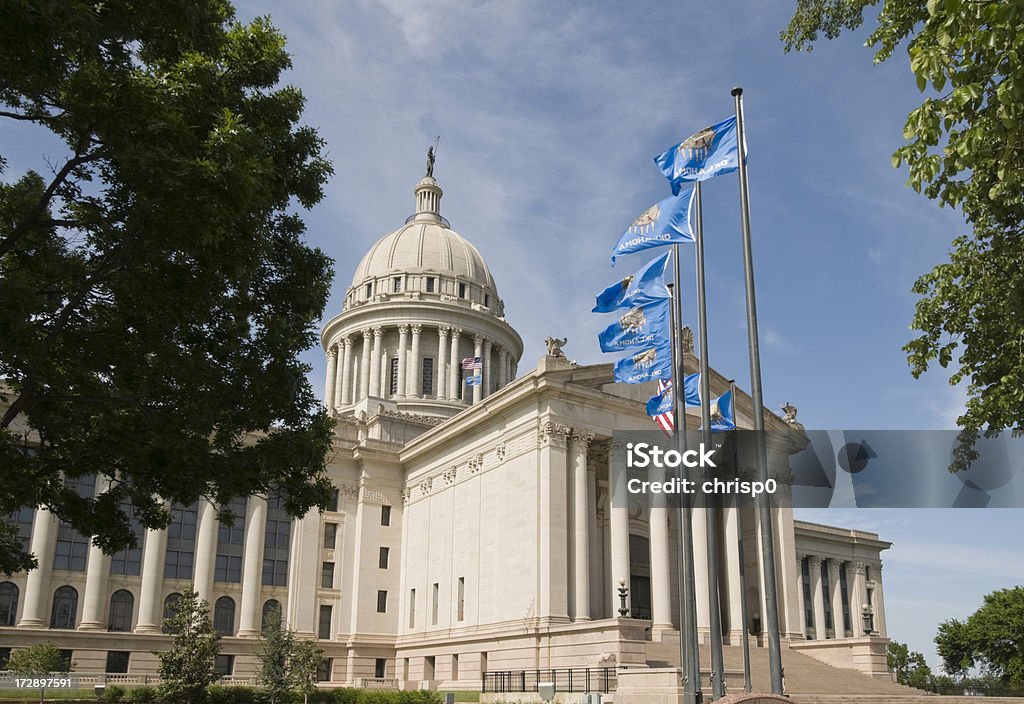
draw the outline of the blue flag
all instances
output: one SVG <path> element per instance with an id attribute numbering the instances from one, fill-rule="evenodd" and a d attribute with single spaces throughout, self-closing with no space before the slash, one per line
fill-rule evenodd
<path id="1" fill-rule="evenodd" d="M 602 352 L 616 352 L 625 349 L 670 343 L 669 306 L 670 300 L 664 299 L 631 309 L 599 334 L 599 341 Z"/>
<path id="2" fill-rule="evenodd" d="M 646 404 L 646 411 L 648 416 L 656 417 L 666 413 L 672 413 L 674 410 L 674 402 L 672 386 L 667 383 L 662 389 L 648 400 Z"/>
<path id="3" fill-rule="evenodd" d="M 671 184 L 673 194 L 678 194 L 682 183 L 708 180 L 717 176 L 738 170 L 738 143 L 736 131 L 736 117 L 732 116 L 718 123 L 705 128 L 692 135 L 679 144 L 674 146 L 654 159 Z"/>
<path id="4" fill-rule="evenodd" d="M 653 345 L 620 360 L 614 366 L 614 381 L 632 384 L 637 384 L 659 379 L 670 379 L 672 370 L 672 362 L 671 347 L 666 343 Z"/>
<path id="5" fill-rule="evenodd" d="M 712 433 L 728 431 L 736 428 L 733 406 L 732 392 L 728 391 L 718 398 L 712 401 L 710 410 L 711 426 Z"/>
<path id="6" fill-rule="evenodd" d="M 695 242 L 690 223 L 693 190 L 691 189 L 669 197 L 652 206 L 634 220 L 622 235 L 611 256 L 611 263 L 613 267 L 617 257 L 654 247 L 671 244 Z"/>
<path id="7" fill-rule="evenodd" d="M 684 376 L 684 403 L 688 406 L 701 406 L 700 395 L 700 372 Z"/>
<path id="8" fill-rule="evenodd" d="M 665 270 L 670 252 L 666 252 L 629 276 L 607 288 L 597 295 L 596 304 L 592 312 L 604 313 L 623 308 L 634 307 L 669 298 L 669 293 L 665 283 Z"/>

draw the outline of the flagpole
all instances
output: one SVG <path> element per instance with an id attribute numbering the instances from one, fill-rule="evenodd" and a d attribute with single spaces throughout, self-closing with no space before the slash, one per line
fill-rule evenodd
<path id="1" fill-rule="evenodd" d="M 736 521 L 738 538 L 736 547 L 738 556 L 739 574 L 739 590 L 741 595 L 742 633 L 742 646 L 744 681 L 744 692 L 752 692 L 751 670 L 746 608 L 746 587 L 744 539 L 743 508 L 741 498 L 735 497 Z M 733 429 L 733 469 L 738 479 L 740 474 L 739 455 L 739 439 L 738 428 Z M 730 380 L 730 390 L 733 407 L 734 426 L 737 413 L 737 397 L 735 380 Z"/>
<path id="2" fill-rule="evenodd" d="M 684 492 L 680 497 L 680 506 L 677 521 L 677 543 L 678 555 L 677 578 L 679 585 L 679 612 L 680 668 L 684 676 L 684 704 L 702 704 L 697 631 L 691 501 L 688 494 Z M 677 450 L 682 454 L 687 450 L 684 377 L 684 362 L 685 352 L 681 342 L 682 320 L 681 288 L 678 284 L 681 280 L 678 245 L 673 245 L 675 285 L 674 298 L 671 314 L 672 331 L 671 338 L 673 354 L 673 403 Z M 685 468 L 680 467 L 680 479 L 686 478 Z"/>
<path id="3" fill-rule="evenodd" d="M 709 593 L 709 605 L 712 700 L 724 697 L 724 661 L 718 573 L 717 504 L 716 496 L 704 493 L 707 557 L 707 577 Z M 700 344 L 700 384 L 702 429 L 701 433 L 702 443 L 705 449 L 712 448 L 709 360 L 702 213 L 701 182 L 694 185 L 696 264 L 698 320 Z"/>
<path id="4" fill-rule="evenodd" d="M 764 432 L 764 417 L 752 251 L 750 229 L 749 198 L 746 159 L 745 133 L 743 119 L 742 88 L 736 87 L 730 92 L 734 98 L 736 115 L 743 247 L 753 425 L 758 468 L 758 479 L 763 482 L 768 481 L 767 453 Z M 771 690 L 774 694 L 783 694 L 783 688 L 775 554 L 769 496 L 763 492 L 757 498 L 757 504 L 764 569 L 764 583 Z"/>

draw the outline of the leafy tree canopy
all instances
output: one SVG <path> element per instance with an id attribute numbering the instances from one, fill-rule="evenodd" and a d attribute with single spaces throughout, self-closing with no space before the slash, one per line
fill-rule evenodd
<path id="1" fill-rule="evenodd" d="M 1024 219 L 1024 1 L 1013 0 L 798 0 L 796 13 L 782 36 L 786 49 L 810 50 L 820 34 L 829 40 L 862 24 L 865 13 L 880 5 L 876 27 L 866 44 L 876 49 L 875 62 L 886 61 L 904 41 L 919 89 L 925 94 L 922 105 L 909 114 L 902 134 L 907 143 L 894 153 L 893 166 L 908 165 L 910 186 L 941 204 L 961 209 L 972 231 L 953 240 L 948 260 L 917 280 L 912 290 L 920 296 L 911 327 L 921 333 L 904 347 L 915 378 L 936 362 L 943 367 L 952 366 L 951 385 L 967 381 L 968 404 L 958 423 L 964 430 L 950 470 L 965 469 L 976 456 L 974 441 L 982 434 L 990 438 L 1009 428 L 1016 437 L 1024 432 Z"/>
<path id="2" fill-rule="evenodd" d="M 952 619 L 940 624 L 935 641 L 945 670 L 952 675 L 965 676 L 975 667 L 979 667 L 985 674 L 998 678 L 1002 683 L 1018 687 L 1024 687 L 1024 587 L 1018 587 L 996 591 L 985 596 L 983 606 L 964 621 Z"/>
<path id="3" fill-rule="evenodd" d="M 928 689 L 932 684 L 933 677 L 923 655 L 916 651 L 910 651 L 906 644 L 891 640 L 887 645 L 887 664 L 889 669 L 896 674 L 897 683 L 921 689 Z"/>
<path id="4" fill-rule="evenodd" d="M 12 652 L 7 664 L 6 669 L 18 675 L 31 676 L 41 676 L 58 672 L 65 672 L 69 671 L 70 663 L 62 657 L 59 649 L 55 643 L 42 643 L 25 648 L 17 649 Z"/>
<path id="5" fill-rule="evenodd" d="M 9 135 L 48 133 L 64 146 L 63 154 L 45 154 L 49 169 L 10 172 L 0 153 L 0 467 L 0 517 L 22 506 L 45 506 L 109 552 L 133 543 L 129 509 L 149 528 L 167 525 L 166 500 L 189 504 L 203 496 L 222 505 L 234 496 L 281 491 L 289 511 L 298 516 L 314 504 L 325 506 L 329 487 L 323 471 L 332 422 L 318 406 L 296 355 L 313 344 L 332 273 L 328 257 L 303 243 L 304 225 L 293 209 L 317 204 L 331 168 L 316 130 L 298 124 L 305 99 L 298 89 L 278 83 L 290 63 L 283 39 L 266 17 L 240 24 L 228 0 L 167 0 L 159 3 L 13 0 L 0 7 L 0 114 Z M 35 563 L 0 519 L 0 571 L 10 573 Z M 109 489 L 93 501 L 65 488 L 63 478 L 91 474 L 112 479 Z"/>
<path id="6" fill-rule="evenodd" d="M 279 608 L 268 613 L 257 650 L 260 666 L 258 677 L 260 684 L 268 690 L 271 704 L 287 700 L 287 694 L 295 689 L 308 694 L 315 686 L 317 670 L 323 659 L 323 652 L 313 641 L 296 639 L 294 631 L 283 625 Z"/>
<path id="7" fill-rule="evenodd" d="M 160 661 L 158 672 L 161 679 L 160 692 L 164 701 L 190 704 L 203 701 L 208 686 L 219 679 L 214 667 L 216 657 L 220 652 L 219 635 L 211 623 L 208 604 L 189 585 L 175 605 L 173 615 L 164 621 L 164 631 L 173 636 L 173 644 L 170 650 L 155 653 Z"/>

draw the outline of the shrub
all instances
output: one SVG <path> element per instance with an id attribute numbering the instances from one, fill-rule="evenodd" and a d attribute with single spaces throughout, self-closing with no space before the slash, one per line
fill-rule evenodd
<path id="1" fill-rule="evenodd" d="M 133 704 L 151 704 L 157 700 L 157 691 L 155 687 L 147 686 L 144 685 L 131 688 L 127 692 L 127 701 Z"/>
<path id="2" fill-rule="evenodd" d="M 126 691 L 124 687 L 117 685 L 107 685 L 103 691 L 102 698 L 104 701 L 115 702 L 121 702 L 125 699 Z"/>

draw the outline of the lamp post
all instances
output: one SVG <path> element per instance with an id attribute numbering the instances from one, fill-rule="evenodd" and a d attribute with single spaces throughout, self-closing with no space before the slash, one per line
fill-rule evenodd
<path id="1" fill-rule="evenodd" d="M 864 622 L 864 635 L 870 636 L 874 634 L 873 623 L 873 610 L 870 605 L 864 604 L 862 607 L 862 618 Z"/>
<path id="2" fill-rule="evenodd" d="M 629 610 L 626 604 L 627 596 L 629 591 L 627 587 L 625 578 L 620 578 L 619 582 L 618 593 L 620 601 L 620 607 L 618 611 L 621 618 L 629 615 Z"/>

